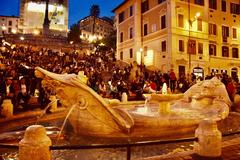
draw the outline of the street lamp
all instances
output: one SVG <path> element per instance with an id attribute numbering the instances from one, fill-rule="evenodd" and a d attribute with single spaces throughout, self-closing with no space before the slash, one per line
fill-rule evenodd
<path id="1" fill-rule="evenodd" d="M 196 43 L 195 45 L 194 41 L 191 40 L 191 29 L 193 22 L 197 20 L 200 16 L 201 15 L 200 12 L 197 12 L 195 15 L 193 20 L 191 20 L 190 9 L 190 0 L 188 0 L 188 16 L 189 26 L 188 30 L 189 28 L 188 43 L 188 57 L 189 55 L 188 60 L 189 60 L 188 69 L 188 73 L 191 74 L 191 54 L 193 53 L 193 49 L 196 47 Z"/>
<path id="2" fill-rule="evenodd" d="M 195 15 L 193 20 L 189 19 L 189 23 L 191 27 L 194 21 L 195 21 L 200 17 L 201 13 L 199 12 L 197 12 L 196 15 Z"/>

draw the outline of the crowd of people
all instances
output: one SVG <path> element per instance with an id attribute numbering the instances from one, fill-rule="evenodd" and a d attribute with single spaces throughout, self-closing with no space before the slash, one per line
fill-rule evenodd
<path id="1" fill-rule="evenodd" d="M 135 63 L 129 65 L 127 64 L 119 64 L 114 57 L 114 53 L 110 50 L 106 51 L 96 51 L 95 53 L 88 55 L 84 53 L 80 54 L 76 52 L 66 53 L 59 51 L 55 51 L 47 49 L 36 49 L 29 46 L 18 46 L 9 50 L 0 50 L 0 104 L 6 98 L 11 99 L 16 111 L 20 106 L 24 110 L 30 109 L 28 103 L 31 97 L 38 95 L 38 101 L 41 107 L 45 107 L 49 102 L 48 97 L 41 85 L 41 79 L 36 78 L 34 74 L 34 68 L 38 66 L 52 72 L 61 74 L 68 73 L 73 73 L 77 74 L 82 70 L 88 79 L 87 84 L 90 87 L 103 97 L 108 98 L 114 98 L 121 99 L 122 92 L 125 92 L 129 97 L 129 99 L 139 100 L 143 100 L 142 93 L 155 93 L 160 92 L 164 83 L 166 83 L 169 89 L 168 92 L 175 93 L 179 92 L 184 93 L 191 85 L 195 84 L 197 80 L 202 80 L 202 77 L 197 77 L 193 74 L 184 76 L 184 74 L 177 76 L 172 69 L 167 73 L 163 73 L 160 71 L 150 71 L 143 65 L 138 65 Z M 236 92 L 236 86 L 234 81 L 225 74 L 219 77 L 226 86 L 230 96 L 231 100 L 233 100 L 233 96 Z M 207 75 L 206 79 L 213 77 Z"/>

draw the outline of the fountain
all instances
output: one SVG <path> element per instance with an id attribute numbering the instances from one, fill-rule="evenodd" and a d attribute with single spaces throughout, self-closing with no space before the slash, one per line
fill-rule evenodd
<path id="1" fill-rule="evenodd" d="M 41 113 L 38 123 L 49 127 L 57 121 L 57 131 L 51 129 L 46 131 L 53 137 L 53 145 L 61 145 L 63 140 L 65 145 L 71 145 L 105 143 L 122 143 L 144 140 L 178 138 L 193 136 L 196 129 L 199 123 L 207 117 L 212 121 L 217 121 L 220 126 L 225 123 L 228 128 L 230 123 L 228 117 L 230 101 L 224 86 L 218 79 L 213 79 L 197 83 L 193 86 L 184 94 L 171 94 L 163 92 L 167 94 L 145 94 L 146 101 L 122 102 L 115 100 L 107 100 L 102 98 L 87 86 L 85 85 L 86 81 L 85 76 L 81 74 L 76 75 L 74 74 L 62 75 L 54 74 L 40 68 L 36 68 L 36 76 L 44 78 L 42 82 L 44 87 L 56 91 L 56 98 L 60 100 L 62 105 L 66 107 L 69 112 L 55 117 L 56 112 L 46 115 L 54 117 L 46 119 Z M 77 154 L 82 159 L 82 155 L 101 155 L 104 151 L 109 159 L 111 153 L 113 152 L 100 150 L 101 154 L 97 154 L 95 150 L 89 152 L 77 150 L 75 152 L 68 150 L 66 152 L 54 151 L 54 155 L 59 157 L 60 153 L 65 159 L 75 159 Z M 168 150 L 162 151 L 163 150 L 160 146 L 156 147 L 151 146 L 147 151 L 142 151 L 147 155 L 142 155 L 137 151 L 140 157 L 149 156 L 153 154 L 169 153 L 169 148 L 177 146 L 168 146 Z M 65 138 L 56 143 L 57 133 L 64 131 L 61 138 Z M 118 150 L 118 155 L 121 156 L 126 152 Z M 98 156 L 85 159 L 99 159 Z M 15 131 L 13 134 L 18 137 L 20 137 Z M 37 119 L 31 121 L 34 125 Z M 17 126 L 14 130 L 20 130 Z M 7 129 L 4 134 L 8 134 Z M 167 111 L 163 111 L 164 107 Z M 29 124 L 29 120 L 25 120 Z M 61 129 L 60 126 L 64 123 Z M 19 124 L 19 119 L 17 123 Z"/>
<path id="2" fill-rule="evenodd" d="M 42 83 L 44 88 L 55 91 L 57 96 L 65 107 L 75 106 L 72 112 L 69 116 L 69 121 L 73 128 L 75 134 L 99 137 L 111 138 L 122 137 L 135 138 L 166 137 L 177 135 L 181 135 L 193 133 L 200 121 L 207 117 L 219 121 L 226 118 L 229 112 L 230 101 L 223 84 L 218 79 L 207 80 L 203 82 L 200 82 L 192 87 L 183 95 L 167 94 L 164 86 L 163 93 L 165 94 L 158 94 L 144 95 L 147 97 L 145 103 L 140 106 L 145 108 L 139 110 L 139 105 L 136 103 L 120 102 L 113 105 L 109 103 L 90 88 L 75 74 L 61 75 L 49 72 L 41 68 L 37 67 L 36 70 L 36 76 L 43 79 Z M 157 104 L 152 106 L 147 105 L 149 102 Z"/>

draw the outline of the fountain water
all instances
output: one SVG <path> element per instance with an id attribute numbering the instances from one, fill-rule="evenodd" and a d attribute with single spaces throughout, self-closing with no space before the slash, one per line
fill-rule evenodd
<path id="1" fill-rule="evenodd" d="M 167 84 L 165 83 L 163 83 L 162 92 L 163 95 L 166 95 L 167 93 Z"/>
<path id="2" fill-rule="evenodd" d="M 43 83 L 45 88 L 55 90 L 57 96 L 61 101 L 64 106 L 70 106 L 77 105 L 76 110 L 69 115 L 69 120 L 76 134 L 97 136 L 104 137 L 126 137 L 130 136 L 135 138 L 140 137 L 153 137 L 170 136 L 170 135 L 193 132 L 196 127 L 201 120 L 210 114 L 220 117 L 218 120 L 226 118 L 228 114 L 230 101 L 224 86 L 220 81 L 215 79 L 206 81 L 202 84 L 197 84 L 197 90 L 195 85 L 184 95 L 167 94 L 167 88 L 166 84 L 163 85 L 162 94 L 152 94 L 146 97 L 145 103 L 142 108 L 135 104 L 131 103 L 132 109 L 127 109 L 127 106 L 131 106 L 127 102 L 119 104 L 115 106 L 109 104 L 100 96 L 80 80 L 77 75 L 69 74 L 71 75 L 60 75 L 49 72 L 40 68 L 36 68 L 36 71 L 40 72 L 39 76 L 43 78 Z M 210 97 L 213 103 L 209 103 L 210 107 L 206 107 L 205 101 L 201 103 L 201 99 L 196 99 L 196 101 L 200 108 L 196 107 L 191 107 L 192 102 L 192 98 L 199 94 L 203 97 Z M 154 102 L 158 104 L 159 111 L 149 107 L 149 104 Z M 175 101 L 180 98 L 182 100 Z M 171 100 L 173 104 L 169 104 Z M 211 92 L 209 91 L 218 91 L 216 92 Z"/>

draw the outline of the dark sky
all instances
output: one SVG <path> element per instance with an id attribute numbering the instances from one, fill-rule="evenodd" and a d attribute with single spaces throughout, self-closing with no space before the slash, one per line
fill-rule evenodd
<path id="1" fill-rule="evenodd" d="M 115 15 L 110 11 L 113 9 L 117 6 L 122 2 L 125 0 L 69 0 L 69 8 L 70 6 L 69 15 L 69 26 L 76 22 L 80 19 L 84 17 L 89 15 L 89 10 L 92 4 L 96 4 L 100 6 L 100 17 L 105 16 L 111 16 Z M 19 12 L 20 0 L 0 0 L 0 15 L 7 15 L 11 16 L 12 15 L 19 16 Z"/>

